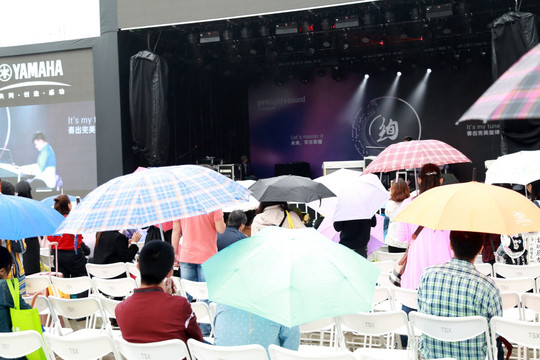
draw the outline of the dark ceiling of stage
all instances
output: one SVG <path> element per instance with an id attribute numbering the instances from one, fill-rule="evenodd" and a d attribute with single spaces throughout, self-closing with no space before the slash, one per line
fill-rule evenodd
<path id="1" fill-rule="evenodd" d="M 515 0 L 467 0 L 449 1 L 423 0 L 419 1 L 395 0 L 368 3 L 224 21 L 162 27 L 124 32 L 124 39 L 131 39 L 141 43 L 167 59 L 169 64 L 194 64 L 205 70 L 218 71 L 225 75 L 250 73 L 253 83 L 270 76 L 276 77 L 287 73 L 307 82 L 314 72 L 320 75 L 327 71 L 333 71 L 334 78 L 339 78 L 339 71 L 369 71 L 401 68 L 406 65 L 419 66 L 459 66 L 460 62 L 471 61 L 471 57 L 489 57 L 491 49 L 489 24 L 504 13 L 515 10 Z M 520 6 L 522 12 L 540 13 L 540 2 L 536 0 L 522 0 Z"/>

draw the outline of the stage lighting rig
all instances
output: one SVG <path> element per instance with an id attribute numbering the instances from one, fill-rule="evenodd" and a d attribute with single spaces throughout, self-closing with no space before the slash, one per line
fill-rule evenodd
<path id="1" fill-rule="evenodd" d="M 344 17 L 340 17 L 336 18 L 335 27 L 335 29 L 344 29 L 348 28 L 357 27 L 359 26 L 359 21 L 357 16 L 342 16 Z"/>

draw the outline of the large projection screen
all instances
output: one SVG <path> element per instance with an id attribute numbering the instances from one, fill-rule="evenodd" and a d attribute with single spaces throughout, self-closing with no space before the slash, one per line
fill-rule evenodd
<path id="1" fill-rule="evenodd" d="M 96 145 L 96 122 L 94 96 L 93 58 L 91 49 L 65 51 L 0 58 L 0 178 L 14 183 L 22 179 L 31 181 L 33 189 L 43 193 L 43 197 L 63 191 L 70 194 L 83 195 L 97 186 Z M 37 132 L 42 132 L 53 151 L 56 160 L 55 183 L 40 178 L 40 170 L 36 170 L 35 164 L 40 164 L 40 157 L 45 155 L 32 139 Z M 48 159 L 51 153 L 46 153 Z"/>

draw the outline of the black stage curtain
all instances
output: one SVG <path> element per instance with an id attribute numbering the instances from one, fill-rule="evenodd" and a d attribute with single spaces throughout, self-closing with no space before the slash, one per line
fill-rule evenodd
<path id="1" fill-rule="evenodd" d="M 130 62 L 129 97 L 129 102 L 132 138 L 134 143 L 133 152 L 142 154 L 146 163 L 140 165 L 157 166 L 168 165 L 170 131 L 167 113 L 168 93 L 168 81 L 169 77 L 167 64 L 161 57 L 149 51 L 141 51 L 131 57 Z"/>
<path id="2" fill-rule="evenodd" d="M 539 41 L 537 26 L 537 19 L 535 15 L 530 13 L 513 12 L 509 12 L 498 18 L 492 24 L 491 30 L 492 38 L 492 68 L 494 80 L 501 75 L 522 56 L 536 45 Z M 504 121 L 501 127 L 501 150 L 502 154 L 511 153 L 522 150 L 535 150 L 540 148 L 540 119 L 530 119 L 532 120 Z"/>

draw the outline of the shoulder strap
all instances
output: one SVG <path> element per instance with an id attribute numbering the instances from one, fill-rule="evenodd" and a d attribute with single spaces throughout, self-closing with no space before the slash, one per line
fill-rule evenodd
<path id="1" fill-rule="evenodd" d="M 19 287 L 19 283 L 17 278 L 13 278 L 13 279 L 6 279 L 7 285 L 13 298 L 14 308 L 18 310 L 19 308 L 20 310 L 20 302 Z"/>
<path id="2" fill-rule="evenodd" d="M 284 211 L 284 215 L 282 220 L 278 226 L 280 227 L 282 226 L 284 222 L 287 217 L 287 213 L 288 212 Z"/>

